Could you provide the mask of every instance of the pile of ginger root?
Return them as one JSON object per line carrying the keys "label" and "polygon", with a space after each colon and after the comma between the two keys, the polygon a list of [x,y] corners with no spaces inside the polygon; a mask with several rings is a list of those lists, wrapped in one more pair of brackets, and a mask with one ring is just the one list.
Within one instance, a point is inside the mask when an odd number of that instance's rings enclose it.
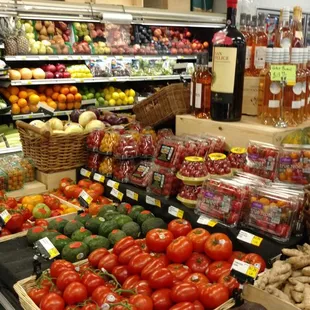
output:
{"label": "pile of ginger root", "polygon": [[266,270],[263,274],[259,276],[254,285],[259,288],[281,299],[293,304],[297,307],[304,310],[310,310],[310,245],[306,243],[302,246],[297,246],[297,249],[289,249],[285,248],[281,250],[283,254],[288,257],[286,260],[279,260],[274,263],[271,269]]}

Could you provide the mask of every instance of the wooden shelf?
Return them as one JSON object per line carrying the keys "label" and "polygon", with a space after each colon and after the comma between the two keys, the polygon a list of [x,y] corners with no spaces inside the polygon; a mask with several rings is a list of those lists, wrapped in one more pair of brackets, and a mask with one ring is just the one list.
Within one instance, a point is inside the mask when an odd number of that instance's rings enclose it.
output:
{"label": "wooden shelf", "polygon": [[39,194],[45,192],[46,190],[46,188],[45,184],[42,183],[37,181],[32,181],[34,182],[25,183],[24,187],[22,189],[14,191],[8,192],[6,193],[8,197],[12,197],[16,198],[21,197],[27,195]]}

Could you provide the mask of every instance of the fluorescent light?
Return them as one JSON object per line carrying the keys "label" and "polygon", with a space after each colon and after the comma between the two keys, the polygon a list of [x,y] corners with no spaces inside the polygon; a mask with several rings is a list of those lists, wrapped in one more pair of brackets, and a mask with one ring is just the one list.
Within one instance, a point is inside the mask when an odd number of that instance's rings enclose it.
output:
{"label": "fluorescent light", "polygon": [[103,23],[107,23],[122,24],[131,24],[133,20],[133,16],[131,14],[123,13],[111,13],[105,12],[101,14],[102,21]]}

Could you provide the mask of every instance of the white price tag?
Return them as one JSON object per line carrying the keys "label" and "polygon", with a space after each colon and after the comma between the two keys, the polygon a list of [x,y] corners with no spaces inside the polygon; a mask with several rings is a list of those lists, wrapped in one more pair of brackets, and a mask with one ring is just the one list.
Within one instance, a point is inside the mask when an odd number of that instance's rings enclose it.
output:
{"label": "white price tag", "polygon": [[245,242],[259,247],[263,239],[264,238],[262,238],[250,233],[243,230],[240,230],[239,235],[238,233],[237,239],[238,239]]}
{"label": "white price tag", "polygon": [[184,215],[184,211],[173,206],[169,206],[168,211],[168,213],[172,215],[181,219],[182,219]]}
{"label": "white price tag", "polygon": [[146,203],[152,205],[156,206],[160,208],[161,208],[161,201],[147,195],[146,198]]}
{"label": "white price tag", "polygon": [[47,114],[53,116],[54,114],[55,109],[49,106],[43,102],[39,102],[37,106],[39,111],[44,112],[42,113]]}
{"label": "white price tag", "polygon": [[111,192],[110,193],[110,194],[121,201],[122,201],[123,197],[123,193],[122,193],[118,190],[116,188],[112,188]]}
{"label": "white price tag", "polygon": [[96,100],[94,97],[93,99],[89,99],[83,100],[81,101],[81,105],[96,104]]}
{"label": "white price tag", "polygon": [[10,213],[6,210],[4,210],[0,215],[0,216],[3,220],[5,224],[11,219],[11,217]]}
{"label": "white price tag", "polygon": [[126,196],[136,201],[138,201],[139,195],[135,192],[132,191],[128,189],[126,189]]}
{"label": "white price tag", "polygon": [[87,177],[88,179],[91,175],[91,171],[88,170],[84,168],[81,168],[80,173],[81,175]]}
{"label": "white price tag", "polygon": [[52,259],[59,255],[60,255],[59,251],[57,250],[50,240],[46,237],[45,237],[41,239],[40,238],[39,242],[44,248],[48,253],[50,257],[48,258],[51,259]]}
{"label": "white price tag", "polygon": [[98,173],[95,173],[93,177],[94,180],[102,183],[105,181],[105,176],[102,175]]}
{"label": "white price tag", "polygon": [[208,217],[204,215],[200,215],[199,219],[198,217],[197,223],[205,225],[212,227],[214,227],[217,223],[217,221],[213,219],[209,218]]}
{"label": "white price tag", "polygon": [[249,264],[245,262],[235,259],[231,267],[231,270],[234,270],[251,277],[255,279],[256,278],[259,271],[259,267],[252,265]]}
{"label": "white price tag", "polygon": [[92,202],[93,198],[83,190],[80,194],[79,197],[81,197],[88,205]]}
{"label": "white price tag", "polygon": [[107,183],[108,186],[112,188],[118,189],[120,184],[119,183],[112,180],[108,180]]}

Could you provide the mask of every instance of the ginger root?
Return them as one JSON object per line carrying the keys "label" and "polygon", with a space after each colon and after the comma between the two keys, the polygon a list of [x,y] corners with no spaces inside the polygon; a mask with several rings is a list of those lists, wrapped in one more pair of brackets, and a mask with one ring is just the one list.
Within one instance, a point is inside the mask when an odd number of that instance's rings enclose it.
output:
{"label": "ginger root", "polygon": [[289,257],[292,257],[305,255],[305,253],[299,250],[295,249],[293,249],[283,248],[282,251],[283,254]]}
{"label": "ginger root", "polygon": [[291,295],[293,299],[296,303],[301,303],[303,301],[304,297],[303,291],[302,293],[300,292],[298,292],[294,290],[292,292],[291,290]]}
{"label": "ginger root", "polygon": [[288,302],[291,302],[290,298],[280,290],[276,288],[267,286],[266,289],[266,291],[270,294],[274,295],[274,296],[284,300]]}
{"label": "ginger root", "polygon": [[305,266],[302,270],[302,275],[306,276],[310,276],[310,266],[306,267]]}
{"label": "ginger root", "polygon": [[296,256],[288,258],[286,261],[287,262],[291,264],[292,264],[293,269],[297,270],[305,267],[310,265],[310,255],[305,255],[301,256]]}

